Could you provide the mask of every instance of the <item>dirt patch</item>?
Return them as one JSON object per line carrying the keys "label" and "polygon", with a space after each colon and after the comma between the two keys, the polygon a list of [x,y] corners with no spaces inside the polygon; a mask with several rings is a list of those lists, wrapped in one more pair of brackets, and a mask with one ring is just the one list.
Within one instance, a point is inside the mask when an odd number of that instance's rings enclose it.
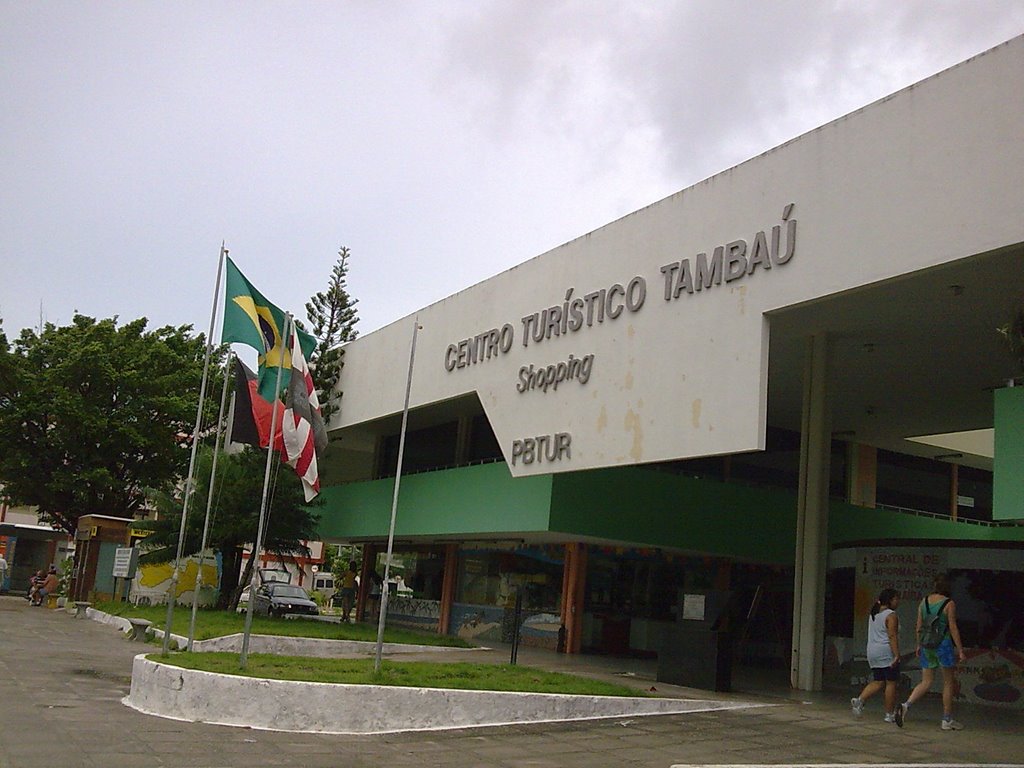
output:
{"label": "dirt patch", "polygon": [[113,682],[120,684],[130,685],[131,681],[131,677],[125,675],[107,672],[91,669],[77,669],[71,671],[74,675]]}

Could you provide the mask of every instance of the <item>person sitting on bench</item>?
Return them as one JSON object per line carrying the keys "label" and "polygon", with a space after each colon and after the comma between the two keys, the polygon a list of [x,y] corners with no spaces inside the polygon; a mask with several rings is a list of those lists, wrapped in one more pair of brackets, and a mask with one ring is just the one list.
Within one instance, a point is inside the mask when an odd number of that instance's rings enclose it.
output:
{"label": "person sitting on bench", "polygon": [[51,565],[47,574],[38,590],[36,592],[32,604],[36,606],[43,605],[48,595],[54,594],[58,588],[58,579],[56,571],[56,567]]}
{"label": "person sitting on bench", "polygon": [[45,580],[44,571],[38,570],[29,578],[29,588],[25,598],[34,604],[37,593]]}

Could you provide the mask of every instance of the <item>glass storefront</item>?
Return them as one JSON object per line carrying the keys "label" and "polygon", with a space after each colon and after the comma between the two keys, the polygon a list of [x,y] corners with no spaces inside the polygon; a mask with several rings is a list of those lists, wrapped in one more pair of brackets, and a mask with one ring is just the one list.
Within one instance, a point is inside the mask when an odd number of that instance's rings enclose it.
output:
{"label": "glass storefront", "polygon": [[519,597],[521,636],[522,644],[555,649],[557,647],[561,621],[560,617],[564,548],[559,545],[548,546],[464,549],[459,552],[456,593],[450,628],[450,633],[472,641],[511,642],[516,622],[516,604]]}

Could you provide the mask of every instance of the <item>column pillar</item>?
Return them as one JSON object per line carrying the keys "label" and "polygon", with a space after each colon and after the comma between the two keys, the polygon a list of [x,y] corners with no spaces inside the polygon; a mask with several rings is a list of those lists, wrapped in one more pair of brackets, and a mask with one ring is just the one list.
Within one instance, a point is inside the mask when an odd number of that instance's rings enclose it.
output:
{"label": "column pillar", "polygon": [[793,642],[791,669],[791,684],[797,690],[821,691],[824,636],[824,607],[828,536],[828,499],[831,438],[827,380],[828,368],[827,360],[828,350],[826,334],[820,333],[808,338],[803,377],[803,399],[794,581]]}
{"label": "column pillar", "polygon": [[454,462],[457,465],[468,463],[471,448],[472,426],[472,417],[462,416],[457,420],[457,429]]}
{"label": "column pillar", "polygon": [[955,462],[950,465],[950,516],[952,520],[958,520],[958,515],[959,479],[958,466]]}
{"label": "column pillar", "polygon": [[448,634],[450,627],[451,611],[454,600],[458,555],[458,543],[448,543],[445,548],[445,559],[439,613],[438,634]]}
{"label": "column pillar", "polygon": [[565,561],[563,569],[563,585],[561,618],[566,631],[565,653],[570,654],[580,653],[582,644],[582,630],[587,553],[584,543],[570,543],[565,545]]}
{"label": "column pillar", "polygon": [[368,543],[363,546],[362,560],[360,568],[359,585],[355,609],[356,622],[364,620],[366,602],[370,591],[372,576],[376,562],[377,549],[375,544]]}
{"label": "column pillar", "polygon": [[877,451],[876,447],[855,443],[849,443],[847,451],[848,468],[847,491],[847,500],[852,505],[872,508],[876,507],[877,479]]}

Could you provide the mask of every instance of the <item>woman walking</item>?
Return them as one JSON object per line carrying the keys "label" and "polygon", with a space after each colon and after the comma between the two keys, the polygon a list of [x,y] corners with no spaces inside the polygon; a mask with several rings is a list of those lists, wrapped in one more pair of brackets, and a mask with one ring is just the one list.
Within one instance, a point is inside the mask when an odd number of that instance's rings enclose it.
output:
{"label": "woman walking", "polygon": [[881,591],[869,617],[866,653],[869,665],[872,670],[873,680],[866,685],[858,697],[851,699],[851,707],[854,715],[858,717],[862,715],[864,702],[884,688],[885,722],[895,722],[896,698],[896,685],[900,677],[899,621],[895,610],[899,603],[899,596],[895,589],[886,588]]}
{"label": "woman walking", "polygon": [[[902,727],[910,707],[930,690],[936,668],[942,668],[942,690],[943,716],[941,723],[941,730],[959,730],[964,727],[952,717],[953,697],[955,681],[955,665],[966,660],[956,617],[956,604],[950,597],[950,586],[947,576],[941,574],[935,581],[933,592],[921,601],[918,609],[916,631],[922,678],[921,682],[913,688],[906,702],[896,709],[896,724]],[[935,641],[930,640],[934,634]]]}

